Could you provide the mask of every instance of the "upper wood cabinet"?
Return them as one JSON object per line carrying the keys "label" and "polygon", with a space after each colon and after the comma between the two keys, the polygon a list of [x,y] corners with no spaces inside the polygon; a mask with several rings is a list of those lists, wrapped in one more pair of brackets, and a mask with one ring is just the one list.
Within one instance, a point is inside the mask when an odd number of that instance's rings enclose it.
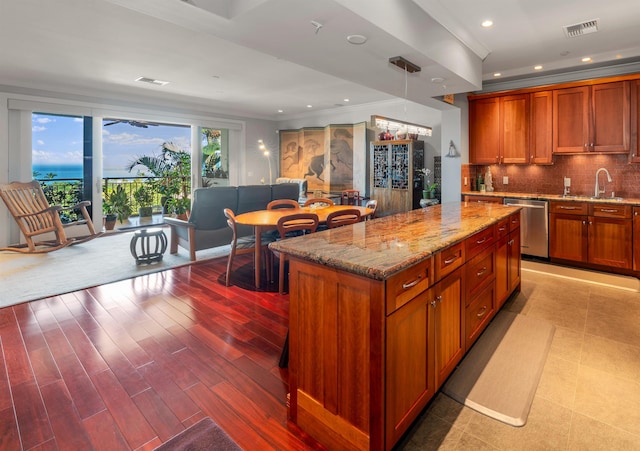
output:
{"label": "upper wood cabinet", "polygon": [[530,140],[530,149],[529,162],[535,164],[552,164],[553,138],[553,95],[552,91],[531,92]]}
{"label": "upper wood cabinet", "polygon": [[624,153],[629,152],[630,118],[630,89],[628,80],[617,82],[597,84],[553,90],[553,152],[570,154],[590,152],[603,152]]}
{"label": "upper wood cabinet", "polygon": [[632,80],[630,84],[631,100],[630,104],[631,110],[630,115],[631,119],[630,132],[630,152],[629,161],[633,163],[640,163],[640,141],[639,137],[640,125],[640,80]]}
{"label": "upper wood cabinet", "polygon": [[473,100],[470,104],[470,163],[475,164],[518,163],[527,163],[529,158],[529,117],[530,113],[529,94],[521,94]]}

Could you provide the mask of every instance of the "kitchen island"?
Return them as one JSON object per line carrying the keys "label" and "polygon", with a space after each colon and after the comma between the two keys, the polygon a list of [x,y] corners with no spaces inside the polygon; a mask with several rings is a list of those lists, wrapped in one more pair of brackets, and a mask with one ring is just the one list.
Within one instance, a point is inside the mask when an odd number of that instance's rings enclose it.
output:
{"label": "kitchen island", "polygon": [[287,255],[290,262],[290,298],[289,365],[290,419],[329,449],[391,449],[430,400],[507,298],[520,288],[519,208],[493,204],[453,203],[425,208],[270,244],[272,248]]}

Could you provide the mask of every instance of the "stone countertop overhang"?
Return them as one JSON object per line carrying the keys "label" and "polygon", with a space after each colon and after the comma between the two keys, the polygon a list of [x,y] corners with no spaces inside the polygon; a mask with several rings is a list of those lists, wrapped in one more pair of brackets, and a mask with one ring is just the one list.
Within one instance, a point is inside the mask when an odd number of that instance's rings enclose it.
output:
{"label": "stone countertop overhang", "polygon": [[498,204],[447,203],[358,223],[354,225],[337,228],[271,243],[270,248],[279,252],[336,269],[378,280],[385,280],[391,276],[429,257],[440,250],[457,243],[520,210],[520,207],[511,207]]}
{"label": "stone countertop overhang", "polygon": [[632,198],[608,197],[595,198],[590,196],[572,195],[565,196],[561,195],[534,193],[508,192],[488,192],[470,191],[468,192],[462,192],[462,195],[497,197],[504,198],[516,198],[521,199],[544,200],[575,201],[583,202],[604,203],[612,203],[624,205],[640,205],[640,198]]}

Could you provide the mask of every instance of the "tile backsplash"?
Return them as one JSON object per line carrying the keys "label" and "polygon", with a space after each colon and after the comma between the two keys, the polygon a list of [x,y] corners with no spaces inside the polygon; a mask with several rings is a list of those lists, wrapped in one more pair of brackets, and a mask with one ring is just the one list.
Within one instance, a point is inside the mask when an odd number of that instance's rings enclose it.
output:
{"label": "tile backsplash", "polygon": [[[598,168],[605,167],[611,175],[612,183],[607,182],[605,173],[600,174],[600,188],[606,190],[605,196],[610,197],[614,192],[615,196],[640,198],[640,164],[628,164],[628,155],[612,155],[592,154],[588,155],[554,155],[554,165],[489,165],[492,174],[494,191],[499,192],[514,192],[548,194],[563,194],[563,177],[571,177],[571,195],[594,195],[595,175]],[[488,166],[469,165],[468,169],[463,167],[463,175],[474,179],[480,170],[484,175]],[[503,184],[503,176],[508,176],[508,185]],[[470,186],[463,186],[463,191],[470,191]]]}

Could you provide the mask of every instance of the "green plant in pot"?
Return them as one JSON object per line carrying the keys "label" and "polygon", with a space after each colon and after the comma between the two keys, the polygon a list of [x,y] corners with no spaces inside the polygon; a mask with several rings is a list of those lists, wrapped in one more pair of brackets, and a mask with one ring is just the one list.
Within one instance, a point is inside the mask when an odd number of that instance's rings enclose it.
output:
{"label": "green plant in pot", "polygon": [[148,217],[152,216],[153,209],[154,191],[152,186],[147,183],[143,183],[139,188],[134,191],[133,196],[139,207],[139,217]]}
{"label": "green plant in pot", "polygon": [[167,203],[167,208],[180,219],[187,219],[187,212],[190,211],[191,205],[191,200],[187,197],[175,197],[169,199]]}
{"label": "green plant in pot", "polygon": [[122,185],[118,185],[116,189],[105,195],[105,201],[103,205],[107,204],[109,212],[104,212],[108,214],[115,214],[120,223],[129,218],[132,212],[131,202],[128,194]]}
{"label": "green plant in pot", "polygon": [[112,230],[115,228],[115,224],[118,216],[114,213],[112,204],[106,197],[103,201],[102,206],[105,223],[105,230]]}

